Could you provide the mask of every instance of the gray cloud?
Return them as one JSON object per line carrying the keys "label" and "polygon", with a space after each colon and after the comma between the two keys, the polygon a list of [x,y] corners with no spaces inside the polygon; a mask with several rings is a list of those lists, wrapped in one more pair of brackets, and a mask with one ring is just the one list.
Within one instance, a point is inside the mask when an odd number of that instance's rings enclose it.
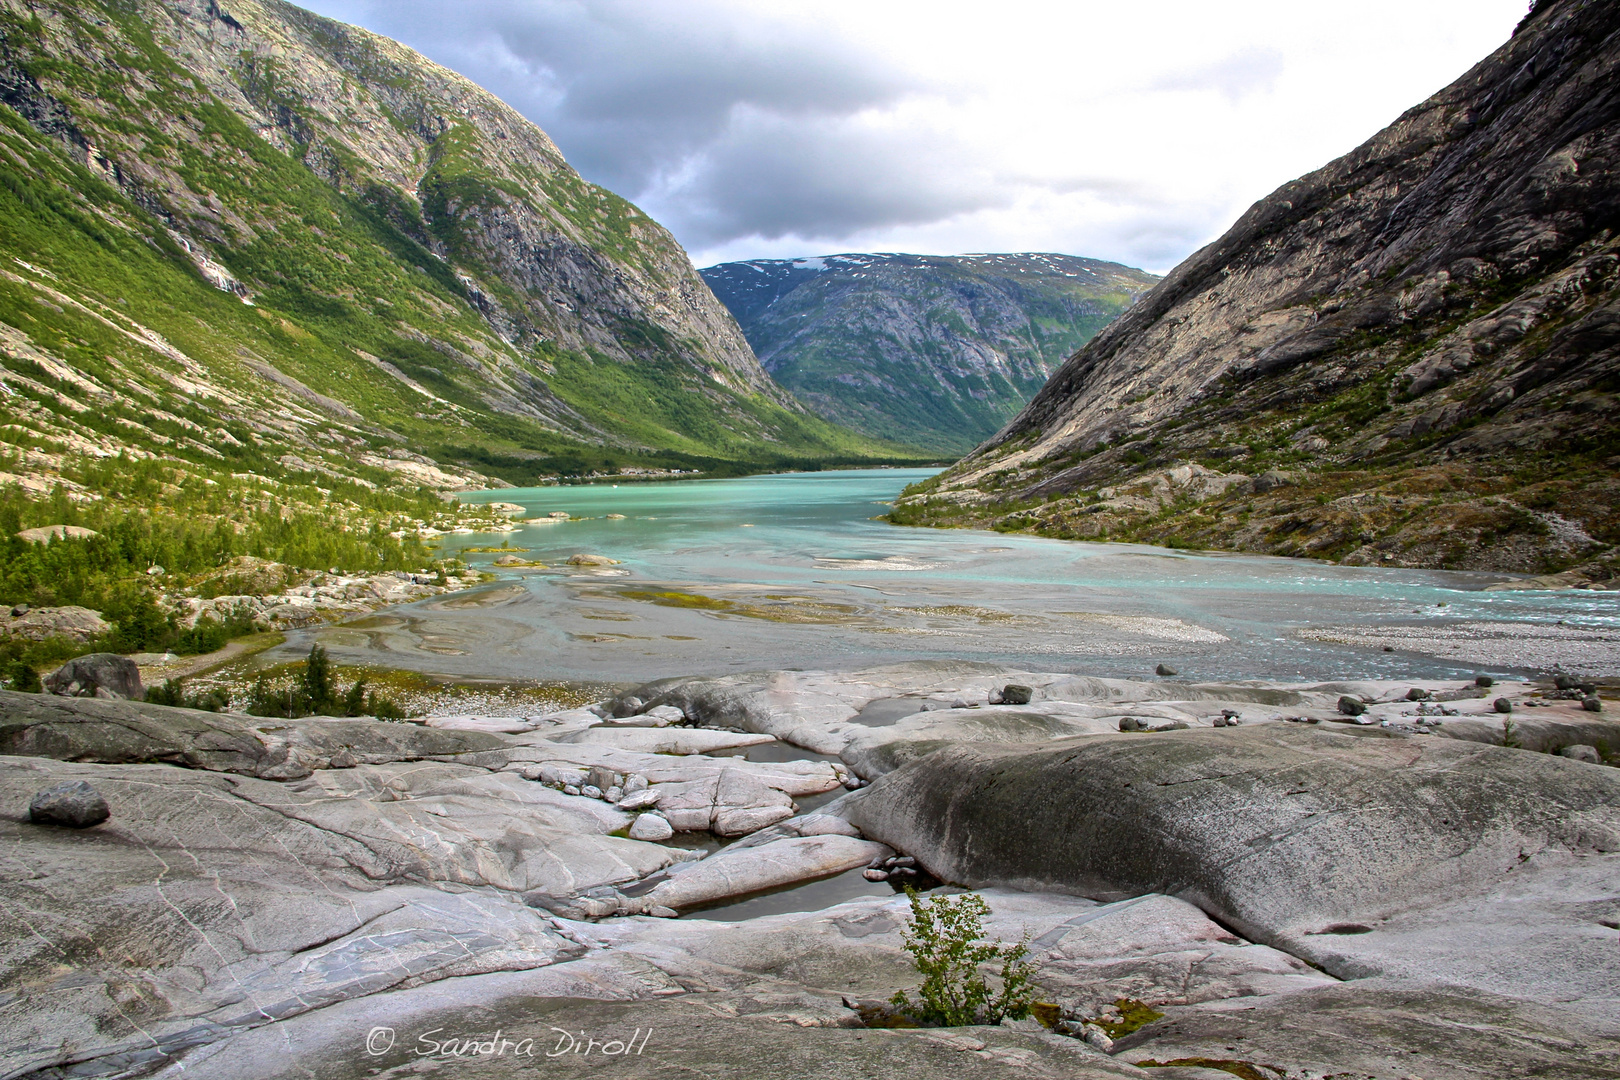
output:
{"label": "gray cloud", "polygon": [[[1482,18],[1473,42],[1439,40],[1485,4],[1505,28],[1518,18],[1519,0],[1439,0],[1414,16],[1409,45],[1388,32],[1388,10],[1410,0],[1370,0],[1367,11],[1307,10],[1285,23],[1266,22],[1262,4],[1238,4],[1214,17],[1197,0],[1173,0],[1166,11],[1134,12],[1098,1],[1065,8],[1015,3],[995,16],[965,0],[900,3],[871,9],[732,0],[302,0],[317,11],[395,38],[484,85],[545,129],[583,176],[635,201],[671,230],[699,261],[847,250],[1062,250],[1163,270],[1218,233],[1251,201],[1347,149],[1500,40]],[[1347,99],[1342,86],[1387,47],[1386,65]]]}
{"label": "gray cloud", "polygon": [[1006,204],[1011,196],[988,172],[966,166],[972,152],[957,140],[928,131],[877,131],[863,128],[860,118],[914,96],[942,92],[926,80],[899,70],[867,42],[851,41],[831,31],[807,36],[792,26],[700,4],[669,5],[621,0],[589,3],[506,0],[474,6],[443,0],[385,3],[378,0],[316,0],[313,9],[397,38],[484,85],[543,127],[584,176],[652,208],[689,248],[705,248],[741,237],[838,237],[881,226],[912,224]]}

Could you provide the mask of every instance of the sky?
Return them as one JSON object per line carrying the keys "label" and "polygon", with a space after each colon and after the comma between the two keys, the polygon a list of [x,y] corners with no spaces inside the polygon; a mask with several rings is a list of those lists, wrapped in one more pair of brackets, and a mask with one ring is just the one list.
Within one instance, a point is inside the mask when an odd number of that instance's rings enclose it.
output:
{"label": "sky", "polygon": [[1350,150],[1506,42],[1527,0],[1361,0],[1354,4],[1303,3],[1298,0],[1159,0],[1131,3],[926,0],[301,0],[316,11],[397,39],[490,89],[546,131],[581,174],[636,203],[673,232],[699,267],[732,260],[871,251],[926,253],[1044,251],[1096,257],[1162,273],[1221,234],[1247,207],[1279,186]]}

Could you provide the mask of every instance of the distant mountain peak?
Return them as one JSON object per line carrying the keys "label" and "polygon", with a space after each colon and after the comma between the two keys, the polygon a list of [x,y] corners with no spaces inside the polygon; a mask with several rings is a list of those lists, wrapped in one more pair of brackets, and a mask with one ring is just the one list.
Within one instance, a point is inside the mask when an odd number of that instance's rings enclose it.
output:
{"label": "distant mountain peak", "polygon": [[941,453],[959,453],[1001,426],[1072,352],[1158,280],[1153,275],[1105,261],[1054,253],[984,253],[948,256],[885,252],[832,254],[788,259],[760,259],[720,264],[700,273],[735,317],[767,370],[823,417],[876,437],[897,439]]}

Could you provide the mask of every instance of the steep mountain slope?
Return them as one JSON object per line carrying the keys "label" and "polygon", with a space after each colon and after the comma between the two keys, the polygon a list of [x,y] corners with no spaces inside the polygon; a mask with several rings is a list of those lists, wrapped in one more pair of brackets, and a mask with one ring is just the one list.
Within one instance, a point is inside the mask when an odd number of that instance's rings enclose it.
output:
{"label": "steep mountain slope", "polygon": [[8,468],[37,490],[63,478],[92,495],[118,491],[130,460],[156,458],[180,470],[447,487],[634,463],[678,467],[865,454],[876,447],[820,421],[773,384],[670,234],[623,200],[580,179],[544,134],[487,92],[395,43],[272,0],[0,0],[0,375]]}
{"label": "steep mountain slope", "polygon": [[1200,251],[1068,362],[1012,423],[954,469],[902,499],[894,520],[933,524],[988,523],[1070,537],[1113,537],[1335,558],[1346,562],[1552,571],[1572,565],[1606,578],[1620,534],[1620,400],[1620,6],[1586,0],[1543,0],[1504,47],[1354,152],[1257,202],[1219,241]]}
{"label": "steep mountain slope", "polygon": [[1056,254],[1003,254],[944,257],[895,254],[849,254],[797,260],[758,260],[717,265],[700,273],[734,315],[767,370],[825,418],[878,438],[891,438],[943,453],[960,454],[995,432],[1036,392],[1055,368],[1159,279],[1113,263]]}

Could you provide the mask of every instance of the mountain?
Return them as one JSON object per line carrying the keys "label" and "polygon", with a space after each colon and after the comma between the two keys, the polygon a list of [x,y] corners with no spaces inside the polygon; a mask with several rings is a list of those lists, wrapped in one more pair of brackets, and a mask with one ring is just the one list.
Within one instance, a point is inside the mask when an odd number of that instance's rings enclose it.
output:
{"label": "mountain", "polygon": [[1620,4],[1542,0],[1501,49],[1353,152],[1259,201],[1222,238],[1195,254],[1062,367],[1013,422],[950,471],[906,493],[892,520],[924,524],[991,525],[1063,537],[1127,539],[1335,559],[1348,563],[1614,575],[1620,527],[1620,190]]}
{"label": "mountain", "polygon": [[671,234],[626,201],[581,179],[543,132],[481,88],[390,40],[269,0],[0,0],[0,425],[0,468],[37,493],[59,482],[86,498],[128,489],[133,461],[156,461],[185,475],[237,475],[447,488],[634,464],[685,469],[858,456],[892,451],[822,422],[772,382]]}
{"label": "mountain", "polygon": [[952,456],[965,452],[1006,423],[1062,362],[1157,281],[1158,277],[1112,263],[1057,254],[988,254],[945,257],[896,254],[847,254],[797,260],[759,260],[722,264],[701,270],[703,278],[736,318],[767,371],[824,418],[876,438],[891,439]]}

